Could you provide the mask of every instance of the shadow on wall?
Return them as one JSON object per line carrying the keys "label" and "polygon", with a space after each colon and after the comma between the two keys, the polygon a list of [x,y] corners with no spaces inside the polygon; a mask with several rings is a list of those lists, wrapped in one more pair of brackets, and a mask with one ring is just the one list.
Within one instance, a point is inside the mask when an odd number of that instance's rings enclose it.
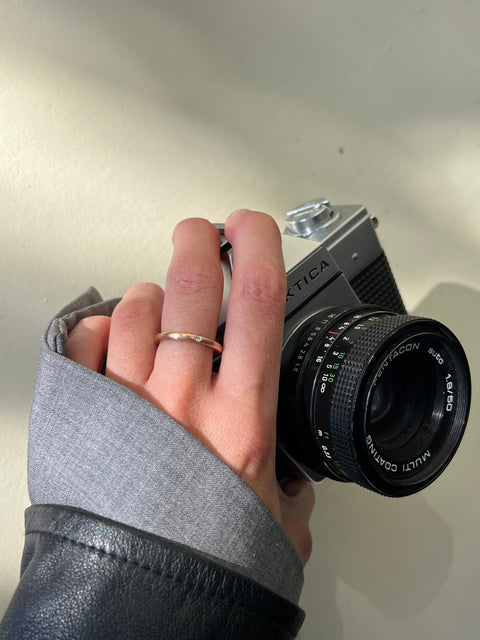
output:
{"label": "shadow on wall", "polygon": [[[100,3],[65,1],[52,10],[59,26],[52,47],[39,46],[38,31],[46,28],[45,7],[28,9],[39,13],[32,38],[22,44],[21,58],[42,59],[41,72],[56,83],[75,78],[70,90],[77,116],[76,145],[90,132],[95,138],[89,157],[94,164],[106,161],[95,153],[121,135],[120,155],[130,153],[131,138],[123,139],[120,132],[144,122],[149,135],[141,128],[135,132],[137,176],[152,169],[164,170],[163,157],[156,149],[165,147],[165,139],[155,137],[159,112],[181,118],[184,124],[176,130],[175,148],[184,146],[205,162],[206,149],[216,157],[215,164],[231,162],[236,182],[242,184],[238,177],[238,157],[261,170],[263,187],[270,195],[259,200],[280,211],[308,198],[313,190],[356,194],[367,185],[405,215],[419,208],[413,188],[418,181],[417,171],[406,186],[405,167],[412,167],[412,157],[428,151],[427,166],[432,170],[432,153],[441,158],[432,182],[438,195],[438,170],[445,182],[445,168],[452,160],[452,140],[445,138],[439,148],[431,144],[439,130],[428,130],[427,141],[418,134],[434,122],[441,131],[452,131],[461,120],[470,140],[477,122],[478,102],[474,66],[465,65],[465,51],[471,61],[479,58],[477,31],[479,8],[471,4],[450,10],[444,1],[442,10],[428,11],[402,3],[339,3],[335,2],[307,3],[301,13],[295,3],[268,0],[262,12],[254,2],[228,3],[210,0],[197,4],[189,0]],[[445,232],[430,204],[420,209],[428,217],[430,233],[437,237]],[[92,132],[88,126],[94,107],[104,127],[111,120],[118,122],[110,137],[100,128]],[[90,93],[86,115],[75,99],[81,86]],[[118,106],[134,96],[142,97],[143,111],[135,101],[124,113]],[[450,232],[469,246],[470,238],[462,238],[459,225],[452,225]],[[205,140],[225,141],[212,149]],[[87,31],[91,34],[88,48],[83,39]],[[449,48],[442,46],[448,36]],[[452,28],[461,19],[461,28]]]}
{"label": "shadow on wall", "polygon": [[[422,493],[398,500],[384,498],[349,484],[341,484],[326,480],[317,487],[317,504],[312,525],[314,552],[306,571],[306,580],[301,604],[308,614],[301,636],[304,640],[317,638],[319,633],[331,640],[344,639],[342,618],[355,614],[341,608],[347,603],[344,596],[337,597],[337,587],[342,583],[365,599],[386,618],[398,624],[418,616],[435,600],[443,598],[442,589],[447,582],[453,561],[454,535],[451,523],[460,492],[479,493],[480,480],[476,480],[476,453],[480,445],[480,434],[471,427],[479,422],[479,407],[474,397],[465,438],[451,465],[441,478],[428,489],[428,498]],[[459,285],[441,284],[434,289],[414,311],[415,315],[434,317],[450,327],[462,342],[470,362],[473,390],[480,373],[480,349],[477,338],[477,318],[480,313],[480,292]],[[477,554],[472,548],[472,558]],[[371,625],[376,626],[372,616]]]}

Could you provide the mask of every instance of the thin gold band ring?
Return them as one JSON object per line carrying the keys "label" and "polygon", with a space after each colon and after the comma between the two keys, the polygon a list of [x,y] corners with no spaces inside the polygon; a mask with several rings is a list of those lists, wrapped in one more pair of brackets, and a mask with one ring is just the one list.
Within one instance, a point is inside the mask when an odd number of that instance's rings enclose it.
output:
{"label": "thin gold band ring", "polygon": [[222,345],[218,342],[202,336],[195,334],[180,332],[162,332],[155,335],[155,342],[158,344],[162,340],[167,339],[181,341],[191,341],[208,347],[221,354],[223,350]]}

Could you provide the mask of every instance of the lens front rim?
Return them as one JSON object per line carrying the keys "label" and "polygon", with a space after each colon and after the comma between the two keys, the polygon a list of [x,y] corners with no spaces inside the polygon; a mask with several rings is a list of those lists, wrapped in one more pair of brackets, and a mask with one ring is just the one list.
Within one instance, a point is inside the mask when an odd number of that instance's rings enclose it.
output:
{"label": "lens front rim", "polygon": [[[366,480],[374,490],[389,496],[399,496],[410,495],[422,490],[438,478],[451,461],[459,447],[465,431],[470,406],[471,382],[467,358],[458,340],[446,327],[435,321],[420,319],[420,323],[426,323],[425,330],[413,335],[396,344],[396,350],[408,340],[419,342],[423,348],[423,355],[432,358],[424,364],[435,363],[438,388],[432,402],[431,419],[428,425],[418,425],[418,432],[413,435],[419,448],[416,454],[403,457],[389,456],[385,449],[371,433],[369,422],[374,389],[378,378],[378,373],[371,373],[359,388],[353,433],[357,458]],[[383,364],[380,356],[376,361],[371,363],[371,372]],[[453,394],[455,406],[448,411],[449,399]],[[431,431],[429,437],[420,431],[426,427]],[[404,447],[405,453],[413,447]],[[444,387],[440,387],[442,378]]]}
{"label": "lens front rim", "polygon": [[[328,424],[328,465],[326,474],[336,479],[348,479],[382,494],[394,497],[409,495],[423,489],[442,473],[457,450],[465,429],[470,395],[470,380],[467,360],[462,348],[453,334],[437,321],[409,316],[400,316],[387,311],[373,315],[367,310],[363,321],[356,326],[351,323],[344,333],[343,339],[347,347],[338,376],[329,388],[328,396],[321,392],[321,381],[325,379],[324,372],[334,361],[331,348],[318,367],[313,385],[306,401],[312,403],[311,426],[318,443],[318,426]],[[385,471],[385,458],[383,466],[373,460],[375,455],[367,439],[366,420],[370,410],[372,396],[369,392],[376,375],[390,353],[408,339],[433,334],[444,346],[455,365],[453,377],[458,391],[458,405],[454,414],[454,424],[441,451],[441,457],[437,455],[425,460],[424,468],[419,472],[391,478]],[[355,339],[350,338],[356,333]],[[314,357],[314,351],[309,356]]]}

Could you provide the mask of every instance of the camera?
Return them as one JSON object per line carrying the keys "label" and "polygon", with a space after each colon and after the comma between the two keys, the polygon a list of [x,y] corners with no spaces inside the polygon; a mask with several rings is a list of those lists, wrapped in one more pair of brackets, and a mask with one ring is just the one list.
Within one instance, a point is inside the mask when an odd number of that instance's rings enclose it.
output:
{"label": "camera", "polygon": [[[316,483],[325,477],[344,482],[353,482],[384,495],[395,497],[410,495],[425,488],[439,476],[452,459],[464,434],[470,405],[471,385],[467,358],[458,340],[448,328],[436,320],[408,315],[375,229],[378,224],[363,205],[332,206],[326,199],[316,199],[287,212],[282,244],[287,274],[287,294],[277,419],[277,475],[302,475]],[[224,298],[218,334],[221,340],[234,260],[229,243],[223,241],[221,250],[224,275]]]}

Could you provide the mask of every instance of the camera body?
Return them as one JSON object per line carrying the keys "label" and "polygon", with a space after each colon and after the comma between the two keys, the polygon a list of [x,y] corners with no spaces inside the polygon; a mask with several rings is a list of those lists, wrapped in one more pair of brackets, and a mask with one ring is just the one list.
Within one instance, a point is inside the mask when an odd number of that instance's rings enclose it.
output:
{"label": "camera body", "polygon": [[375,229],[378,225],[376,218],[371,218],[363,204],[332,207],[326,199],[316,199],[287,212],[286,216],[287,224],[283,237],[283,252],[286,266],[288,287],[286,317],[286,329],[296,321],[295,316],[300,309],[303,316],[306,310],[332,306],[367,304],[376,305],[393,310],[398,313],[406,313],[405,307]]}
{"label": "camera body", "polygon": [[[392,309],[398,313],[407,313],[384,252],[375,231],[378,225],[377,219],[370,216],[363,205],[332,206],[326,199],[318,198],[289,211],[286,215],[287,226],[282,236],[282,246],[288,284],[285,323],[285,334],[296,321],[298,312],[304,317],[305,311],[326,306],[372,304]],[[219,330],[220,338],[226,315],[233,262],[229,244],[225,241],[222,245],[222,263],[224,275],[224,291]],[[222,233],[223,225],[218,223],[217,227]]]}
{"label": "camera body", "polygon": [[[460,443],[466,424],[470,400],[470,378],[467,360],[460,344],[451,331],[437,321],[408,315],[375,230],[378,223],[362,205],[332,206],[327,200],[317,199],[288,211],[282,245],[287,277],[287,292],[277,420],[277,475],[302,475],[317,483],[326,476],[342,482],[353,482],[388,496],[409,495],[427,486],[445,469]],[[224,240],[221,249],[224,291],[218,338],[222,340],[234,261],[230,245]]]}

